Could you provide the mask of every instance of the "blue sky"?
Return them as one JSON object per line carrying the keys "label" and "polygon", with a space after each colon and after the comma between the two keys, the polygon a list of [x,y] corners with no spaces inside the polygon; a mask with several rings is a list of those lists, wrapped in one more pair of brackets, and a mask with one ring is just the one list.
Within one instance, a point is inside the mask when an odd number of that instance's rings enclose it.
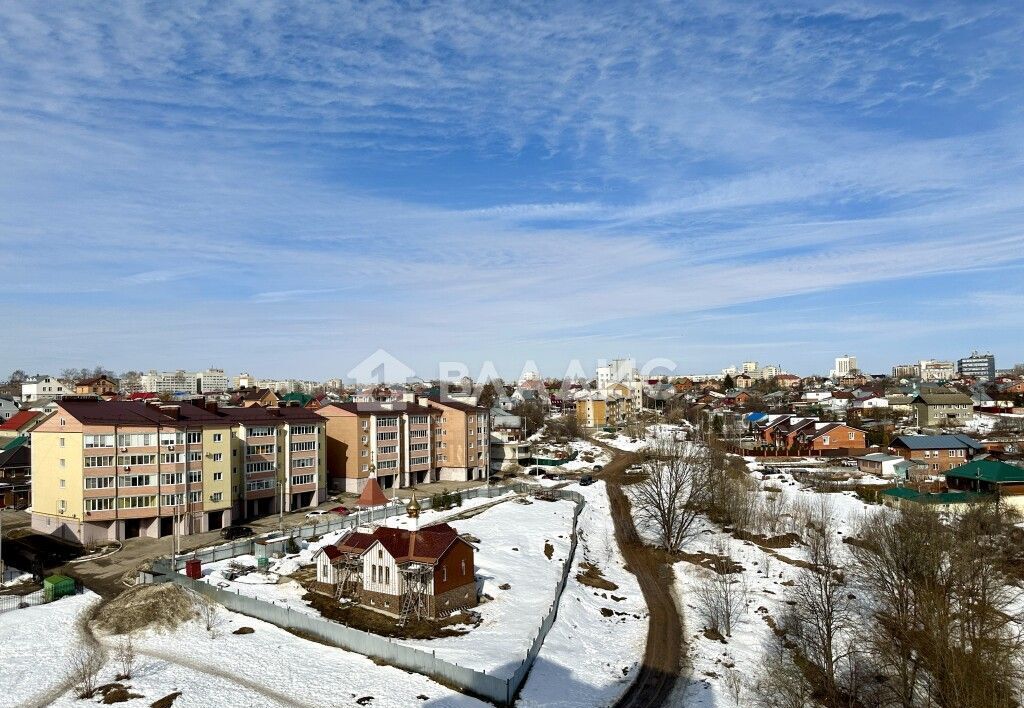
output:
{"label": "blue sky", "polygon": [[45,371],[100,363],[114,369],[221,367],[268,376],[339,377],[380,346],[429,377],[441,361],[464,361],[474,372],[488,359],[510,377],[530,358],[547,374],[562,374],[570,359],[670,357],[682,372],[710,371],[753,357],[802,373],[828,371],[832,358],[849,350],[871,371],[924,357],[955,358],[977,348],[994,352],[1001,366],[1024,359],[1024,7],[1006,2],[860,2],[424,4],[266,3],[1,3],[0,26],[0,299],[7,307],[0,347],[0,374],[16,367]]}

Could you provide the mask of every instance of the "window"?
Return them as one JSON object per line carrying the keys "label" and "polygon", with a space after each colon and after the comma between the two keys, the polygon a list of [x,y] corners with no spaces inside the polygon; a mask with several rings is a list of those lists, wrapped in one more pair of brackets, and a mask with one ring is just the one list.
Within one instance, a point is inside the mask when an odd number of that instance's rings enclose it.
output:
{"label": "window", "polygon": [[415,457],[411,458],[410,463],[412,465],[421,465],[426,464],[430,461],[428,456],[423,456],[421,457]]}
{"label": "window", "polygon": [[84,466],[87,468],[112,466],[114,463],[114,456],[91,456],[84,458]]}
{"label": "window", "polygon": [[315,482],[316,475],[312,474],[308,474],[304,475],[296,475],[291,478],[291,484],[296,485],[310,484]]}
{"label": "window", "polygon": [[85,477],[85,489],[98,489],[114,487],[114,482],[115,478],[112,476],[107,476],[103,477]]}
{"label": "window", "polygon": [[855,440],[855,433],[851,431],[849,434],[849,438],[847,438],[851,441]]}
{"label": "window", "polygon": [[65,448],[65,438],[63,437],[59,437],[59,447],[63,448],[64,446]]}
{"label": "window", "polygon": [[160,456],[160,460],[161,464],[169,464],[184,463],[184,453],[162,453]]}
{"label": "window", "polygon": [[[66,424],[66,419],[62,417],[61,416],[59,423],[61,426],[65,426]],[[49,390],[49,388],[46,389]]]}
{"label": "window", "polygon": [[398,437],[398,432],[377,432],[377,441],[397,441]]}
{"label": "window", "polygon": [[447,580],[447,566],[442,566],[442,582],[448,581]]}
{"label": "window", "polygon": [[428,434],[428,430],[424,429],[420,429],[416,430],[410,430],[410,438],[417,438],[426,437]]}
{"label": "window", "polygon": [[368,464],[363,464],[361,468],[361,471],[366,472],[368,471]]}
{"label": "window", "polygon": [[291,435],[311,435],[316,434],[316,425],[292,425],[291,428]]}
{"label": "window", "polygon": [[830,443],[830,436],[826,435],[822,437],[822,441],[824,445],[829,445]]}
{"label": "window", "polygon": [[410,445],[410,451],[424,451],[429,449],[429,443],[424,442],[420,443],[414,443]]}
{"label": "window", "polygon": [[271,489],[276,485],[275,480],[271,479],[262,479],[260,480],[252,481],[246,483],[246,491],[257,491]]}
{"label": "window", "polygon": [[160,475],[160,485],[179,485],[184,483],[184,474],[180,472],[175,473],[165,473]]}
{"label": "window", "polygon": [[390,445],[386,446],[378,446],[378,454],[384,455],[393,454],[397,454],[399,448],[395,445]]}
{"label": "window", "polygon": [[369,451],[368,450],[364,448],[361,452],[361,457],[368,457],[369,453]]}
{"label": "window", "polygon": [[139,447],[152,446],[156,444],[156,435],[152,433],[135,433],[131,434],[118,434],[118,445],[122,447]]}
{"label": "window", "polygon": [[463,558],[463,560],[461,560],[461,572],[464,577],[466,574],[466,562]]}
{"label": "window", "polygon": [[211,459],[216,462],[217,461],[222,461],[223,459],[223,454],[218,452],[219,453],[213,453]]}
{"label": "window", "polygon": [[368,441],[368,437],[364,435],[365,436],[361,436],[361,443],[365,445]]}
{"label": "window", "polygon": [[223,492],[216,492],[211,495],[211,502],[221,502],[223,499]]}
{"label": "window", "polygon": [[63,468],[66,466],[66,462],[64,458],[60,458],[59,461],[59,465],[62,469]]}
{"label": "window", "polygon": [[291,442],[290,448],[292,452],[317,450],[317,441],[302,441],[300,442]]}
{"label": "window", "polygon": [[298,459],[293,459],[291,464],[292,468],[309,468],[314,466],[315,462],[315,458],[296,458]]}
{"label": "window", "polygon": [[429,417],[425,415],[416,415],[411,417],[411,423],[417,425],[421,425],[429,423]]}
{"label": "window", "polygon": [[362,430],[367,430],[368,428],[368,422],[367,420],[363,420],[361,426]]}
{"label": "window", "polygon": [[266,426],[255,426],[246,428],[246,437],[275,436],[276,432],[274,427]]}
{"label": "window", "polygon": [[398,460],[384,460],[378,462],[377,467],[379,469],[393,469],[397,468],[398,464]]}
{"label": "window", "polygon": [[59,500],[58,502],[57,509],[59,514],[65,514],[67,506],[66,500]]}
{"label": "window", "polygon": [[84,435],[84,448],[91,448],[114,447],[114,441],[115,437],[111,434],[106,435]]}
{"label": "window", "polygon": [[378,427],[396,427],[398,424],[398,417],[380,417],[377,422]]}
{"label": "window", "polygon": [[246,455],[270,455],[276,453],[276,445],[272,444],[262,444],[260,445],[248,445],[246,448]]}
{"label": "window", "polygon": [[145,455],[123,455],[118,457],[118,464],[122,466],[128,466],[151,465],[155,464],[157,456],[154,454],[149,454]]}
{"label": "window", "polygon": [[85,500],[85,512],[91,512],[114,510],[114,498],[109,497],[107,498],[91,498]]}
{"label": "window", "polygon": [[191,483],[202,483],[202,472],[198,470],[190,470],[188,473],[188,481]]}
{"label": "window", "polygon": [[265,461],[255,462],[246,463],[245,470],[247,474],[254,473],[274,471],[276,468],[275,462]]}
{"label": "window", "polygon": [[188,462],[194,462],[202,460],[202,453],[197,451],[195,452],[188,452]]}
{"label": "window", "polygon": [[223,472],[214,472],[213,475],[213,481],[222,481],[223,477]]}
{"label": "window", "polygon": [[182,444],[184,440],[182,433],[169,432],[171,433],[161,433],[159,439],[160,444],[166,446]]}
{"label": "window", "polygon": [[66,486],[66,480],[64,479],[60,479],[59,482],[59,487],[61,488],[65,488]]}
{"label": "window", "polygon": [[188,432],[186,436],[186,442],[189,444],[201,444],[202,439],[202,435],[201,431],[196,431],[194,432]]}
{"label": "window", "polygon": [[124,487],[130,487],[149,486],[153,484],[154,475],[121,475],[119,478],[119,486]]}
{"label": "window", "polygon": [[222,434],[220,433],[214,433],[212,436],[212,440],[214,443],[218,443],[222,441]]}
{"label": "window", "polygon": [[384,583],[386,584],[390,584],[390,567],[386,567],[384,568],[385,574],[385,578]]}
{"label": "window", "polygon": [[155,506],[156,500],[156,496],[151,495],[147,496],[118,497],[118,508],[125,509],[146,508]]}

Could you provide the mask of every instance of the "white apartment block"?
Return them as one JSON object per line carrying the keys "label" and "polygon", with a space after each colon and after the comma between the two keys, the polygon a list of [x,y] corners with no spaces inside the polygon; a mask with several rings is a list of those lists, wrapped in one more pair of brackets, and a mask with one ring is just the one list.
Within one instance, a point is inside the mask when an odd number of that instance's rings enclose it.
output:
{"label": "white apartment block", "polygon": [[857,360],[856,356],[846,355],[840,357],[836,357],[834,369],[830,373],[831,378],[838,378],[846,376],[858,368]]}
{"label": "white apartment block", "polygon": [[921,360],[919,364],[919,375],[922,381],[928,382],[943,381],[947,381],[956,378],[956,365],[951,361],[927,360]]}
{"label": "white apartment block", "polygon": [[229,380],[223,369],[209,369],[197,372],[194,377],[196,382],[196,392],[202,394],[227,391],[229,387]]}

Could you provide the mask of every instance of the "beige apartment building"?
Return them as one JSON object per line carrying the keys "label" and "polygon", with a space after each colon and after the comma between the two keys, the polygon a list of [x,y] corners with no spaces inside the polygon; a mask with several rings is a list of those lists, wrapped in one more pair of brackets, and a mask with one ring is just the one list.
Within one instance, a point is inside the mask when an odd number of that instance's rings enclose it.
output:
{"label": "beige apartment building", "polygon": [[303,409],[220,409],[214,404],[108,401],[67,397],[59,402],[56,413],[32,432],[33,506],[32,525],[35,530],[86,544],[142,536],[158,538],[176,533],[187,534],[216,530],[246,517],[318,504],[326,497],[323,457],[324,425],[322,419]]}
{"label": "beige apartment building", "polygon": [[328,474],[335,486],[359,494],[372,475],[384,490],[443,480],[485,479],[489,459],[489,415],[487,409],[451,401],[419,397],[412,400],[389,402],[357,402],[326,405],[314,411],[326,420],[326,463]]}

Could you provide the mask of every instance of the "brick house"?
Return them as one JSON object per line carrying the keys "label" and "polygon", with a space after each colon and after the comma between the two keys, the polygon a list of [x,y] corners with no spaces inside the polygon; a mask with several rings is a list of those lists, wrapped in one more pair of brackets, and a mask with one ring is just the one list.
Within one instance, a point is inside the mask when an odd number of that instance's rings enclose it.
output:
{"label": "brick house", "polygon": [[[459,535],[453,527],[443,523],[415,530],[379,527],[370,532],[352,531],[334,544],[322,547],[312,556],[317,568],[318,590],[351,597],[363,605],[383,613],[399,616],[410,613],[412,604],[418,603],[424,617],[437,618],[465,608],[477,606],[478,601],[475,574],[474,547]],[[351,571],[346,575],[346,565]]]}
{"label": "brick house", "polygon": [[107,395],[117,393],[118,389],[118,383],[107,376],[103,374],[98,376],[85,379],[75,382],[74,387],[76,395]]}
{"label": "brick house", "polygon": [[968,462],[978,455],[985,453],[982,444],[966,435],[919,435],[899,436],[890,443],[890,449],[893,453],[918,464],[912,471],[924,475],[938,476]]}
{"label": "brick house", "polygon": [[803,427],[795,433],[794,440],[798,450],[803,454],[820,454],[828,452],[845,452],[851,450],[862,450],[866,448],[866,432],[842,423],[815,423]]}

